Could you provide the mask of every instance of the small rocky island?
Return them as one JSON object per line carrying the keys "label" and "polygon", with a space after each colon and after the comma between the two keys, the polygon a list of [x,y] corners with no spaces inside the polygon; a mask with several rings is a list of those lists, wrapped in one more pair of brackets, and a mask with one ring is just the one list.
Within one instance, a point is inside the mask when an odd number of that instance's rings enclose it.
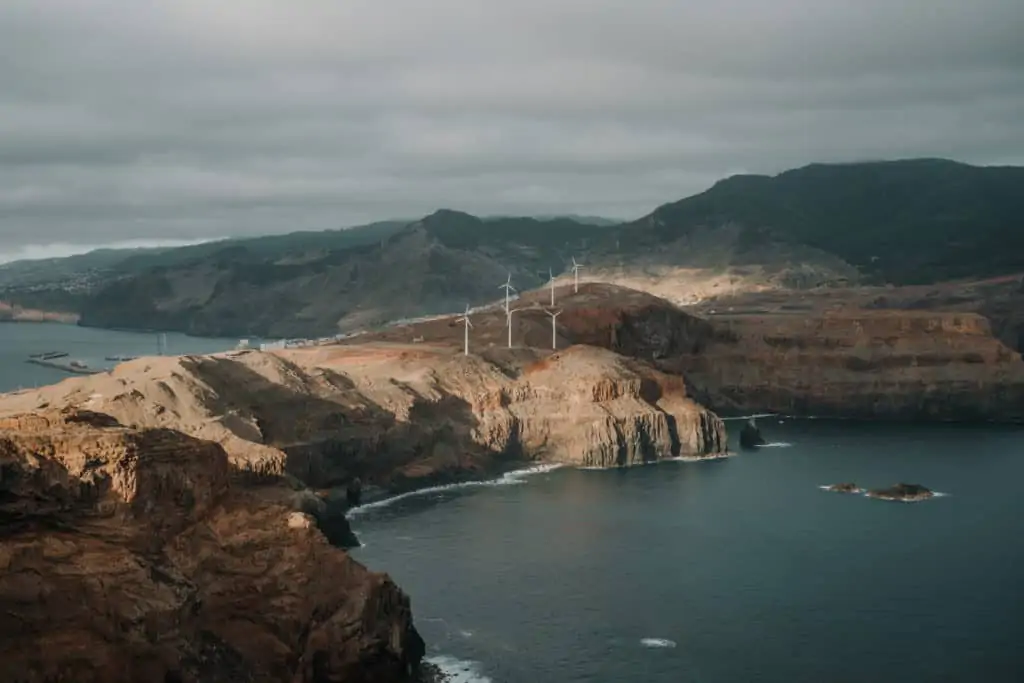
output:
{"label": "small rocky island", "polygon": [[823,487],[827,491],[844,493],[859,494],[864,492],[863,488],[858,487],[855,483],[849,482],[834,484]]}
{"label": "small rocky island", "polygon": [[750,418],[741,430],[739,437],[741,449],[755,449],[765,444],[766,442],[756,424],[754,418]]}
{"label": "small rocky island", "polygon": [[876,489],[868,491],[866,495],[870,497],[886,500],[910,502],[924,500],[934,497],[935,493],[923,486],[918,484],[900,483],[885,489]]}

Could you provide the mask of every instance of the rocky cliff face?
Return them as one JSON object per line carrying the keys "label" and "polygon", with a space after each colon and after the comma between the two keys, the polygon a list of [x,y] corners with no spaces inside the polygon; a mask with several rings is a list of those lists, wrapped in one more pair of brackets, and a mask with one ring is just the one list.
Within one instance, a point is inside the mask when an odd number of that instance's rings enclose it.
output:
{"label": "rocky cliff face", "polygon": [[131,429],[104,414],[80,410],[8,416],[0,421],[0,677],[6,681],[62,683],[265,681],[407,681],[423,653],[423,643],[414,629],[408,600],[386,576],[372,573],[326,542],[308,515],[295,509],[294,494],[271,478],[257,486],[240,481],[221,446],[166,429]]}
{"label": "rocky cliff face", "polygon": [[975,314],[913,311],[842,311],[812,315],[754,315],[712,318],[714,337],[700,353],[681,355],[665,363],[686,375],[701,399],[718,410],[730,412],[775,411],[792,414],[875,418],[1024,421],[1024,365],[1019,354],[994,337],[987,319]]}
{"label": "rocky cliff face", "polygon": [[112,373],[68,380],[59,385],[0,398],[0,413],[67,405],[108,413],[126,424],[174,429],[222,444],[234,468],[261,476],[291,475],[313,487],[331,487],[356,477],[397,491],[430,483],[482,476],[533,461],[593,466],[628,465],[671,457],[715,454],[726,450],[722,421],[689,398],[681,380],[599,348],[577,347],[552,355],[530,350],[466,356],[446,346],[370,343],[352,346],[317,347],[269,353],[249,352],[207,357],[143,359],[119,366]]}

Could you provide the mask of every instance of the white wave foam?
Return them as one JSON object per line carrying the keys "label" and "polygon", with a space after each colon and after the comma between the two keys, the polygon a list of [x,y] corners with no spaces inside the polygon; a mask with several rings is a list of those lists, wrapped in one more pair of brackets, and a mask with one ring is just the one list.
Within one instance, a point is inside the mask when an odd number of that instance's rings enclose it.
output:
{"label": "white wave foam", "polygon": [[616,465],[604,467],[600,466],[596,466],[576,467],[575,469],[582,471],[607,471],[654,465],[666,462],[693,462],[716,461],[732,457],[736,454],[728,451],[727,453],[702,456],[679,456],[659,459],[628,466],[620,468]]}
{"label": "white wave foam", "polygon": [[702,456],[679,456],[666,459],[666,461],[675,462],[700,462],[721,460],[733,457],[736,454],[731,452],[726,452],[726,453]]}
{"label": "white wave foam", "polygon": [[480,671],[480,665],[476,662],[458,659],[444,654],[425,658],[426,662],[438,668],[444,675],[447,683],[492,683],[491,679]]}
{"label": "white wave foam", "polygon": [[794,444],[787,442],[768,442],[770,443],[761,444],[758,448],[783,448],[790,447]]}
{"label": "white wave foam", "polygon": [[755,414],[743,416],[738,416],[726,417],[720,418],[724,421],[735,421],[744,420],[766,418],[771,417],[775,417],[779,414],[771,413],[758,413],[760,414]]}
{"label": "white wave foam", "polygon": [[676,642],[668,639],[654,638],[642,638],[640,642],[642,646],[652,648],[676,648]]}
{"label": "white wave foam", "polygon": [[385,507],[401,500],[413,497],[467,488],[512,485],[524,483],[524,479],[532,475],[546,473],[562,467],[561,463],[560,464],[540,465],[508,472],[495,479],[463,482],[434,486],[407,492],[352,508],[346,512],[346,519],[352,519],[369,510]]}

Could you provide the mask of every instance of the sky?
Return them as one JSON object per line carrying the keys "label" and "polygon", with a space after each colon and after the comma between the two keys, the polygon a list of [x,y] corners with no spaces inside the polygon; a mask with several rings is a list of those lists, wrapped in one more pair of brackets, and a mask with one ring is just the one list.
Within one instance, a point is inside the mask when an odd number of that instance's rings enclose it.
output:
{"label": "sky", "polygon": [[416,218],[443,207],[483,214],[583,214],[636,219],[663,203],[702,191],[720,178],[737,173],[774,173],[809,163],[941,156],[978,164],[1024,164],[1024,2],[1014,0],[505,0],[1,0],[0,5],[0,261],[19,254],[47,255],[111,244],[187,242],[226,236],[344,227],[381,219]]}

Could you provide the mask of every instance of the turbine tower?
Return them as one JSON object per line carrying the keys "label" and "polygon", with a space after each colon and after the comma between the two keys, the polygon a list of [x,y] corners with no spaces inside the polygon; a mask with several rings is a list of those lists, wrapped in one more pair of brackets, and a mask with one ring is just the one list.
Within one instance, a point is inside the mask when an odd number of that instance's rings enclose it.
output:
{"label": "turbine tower", "polygon": [[467,304],[464,315],[456,319],[456,322],[464,322],[464,355],[468,356],[469,348],[469,330],[472,326],[469,316],[470,312],[469,304]]}
{"label": "turbine tower", "polygon": [[506,317],[509,313],[510,296],[511,292],[517,291],[511,284],[511,273],[509,273],[506,283],[499,285],[499,289],[505,289],[505,307]]}
{"label": "turbine tower", "polygon": [[574,256],[572,258],[572,269],[574,276],[574,293],[578,293],[578,279],[579,271],[583,266],[576,261]]}
{"label": "turbine tower", "polygon": [[510,309],[506,314],[508,333],[508,348],[511,349],[512,347],[512,317],[514,313],[519,311],[521,309]]}
{"label": "turbine tower", "polygon": [[552,322],[552,349],[557,349],[556,322],[557,317],[561,314],[562,311],[547,311],[548,315],[551,316]]}
{"label": "turbine tower", "polygon": [[555,280],[552,271],[549,267],[549,282],[550,286],[551,306],[554,307],[555,303]]}

